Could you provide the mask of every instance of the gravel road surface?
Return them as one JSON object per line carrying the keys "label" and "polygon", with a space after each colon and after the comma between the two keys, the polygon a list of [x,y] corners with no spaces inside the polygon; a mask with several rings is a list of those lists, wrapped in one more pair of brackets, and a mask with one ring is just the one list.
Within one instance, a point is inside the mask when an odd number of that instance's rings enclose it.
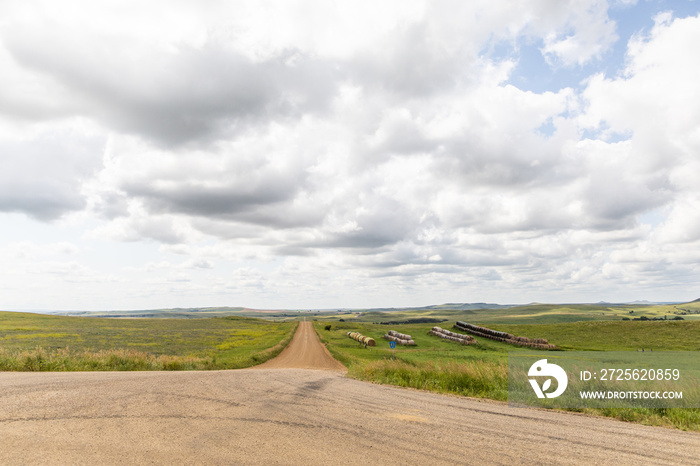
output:
{"label": "gravel road surface", "polygon": [[[0,464],[431,464],[700,464],[700,434],[641,426],[608,419],[541,410],[510,407],[504,404],[371,384],[345,378],[342,371],[301,368],[273,368],[279,361],[255,370],[185,372],[0,373]],[[317,347],[317,351],[327,354],[312,330],[311,323],[302,323],[294,341]],[[302,347],[289,345],[292,355]],[[287,363],[307,366],[308,361]]]}
{"label": "gravel road surface", "polygon": [[334,359],[324,345],[321,344],[319,339],[314,330],[311,322],[300,322],[299,327],[292,340],[286,348],[275,358],[253,368],[254,369],[293,368],[326,370],[346,372],[346,368],[338,361]]}

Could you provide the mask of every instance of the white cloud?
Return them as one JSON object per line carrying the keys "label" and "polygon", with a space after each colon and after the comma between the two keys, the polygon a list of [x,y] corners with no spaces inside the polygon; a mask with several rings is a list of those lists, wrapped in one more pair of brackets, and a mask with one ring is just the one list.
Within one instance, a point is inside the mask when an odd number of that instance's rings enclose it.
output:
{"label": "white cloud", "polygon": [[601,0],[592,0],[590,1],[573,1],[566,4],[560,2],[559,7],[567,9],[568,17],[562,28],[549,33],[545,38],[543,52],[548,59],[555,64],[560,63],[566,66],[582,65],[594,59],[599,59],[607,51],[618,38],[615,31],[615,23],[607,16],[608,2]]}
{"label": "white cloud", "polygon": [[[674,20],[668,13],[657,15],[654,28],[646,35],[637,36],[631,39],[628,50],[628,64],[622,77],[608,78],[598,74],[590,81],[584,94],[589,104],[581,122],[590,127],[606,127],[608,132],[628,135],[627,155],[622,157],[619,171],[623,175],[615,178],[615,192],[627,197],[631,195],[637,197],[639,208],[652,208],[655,199],[659,205],[673,205],[672,213],[657,236],[665,241],[688,241],[696,238],[696,229],[692,224],[692,209],[700,195],[700,190],[689,174],[698,169],[696,159],[700,144],[698,125],[700,121],[700,97],[696,77],[700,71],[700,62],[695,56],[693,44],[700,40],[700,16]],[[617,207],[625,204],[616,202]]]}
{"label": "white cloud", "polygon": [[697,129],[695,123],[700,116],[700,105],[693,97],[697,96],[698,90],[695,78],[700,70],[700,62],[693,57],[693,44],[700,39],[698,29],[700,18],[690,17],[671,21],[665,16],[665,20],[657,23],[647,36],[637,36],[631,39],[628,45],[628,63],[622,77],[606,77],[601,74],[595,75],[591,80],[584,95],[589,101],[585,122],[592,128],[606,123],[613,132],[622,133],[632,130],[648,132],[654,137],[668,141],[683,139]]}
{"label": "white cloud", "polygon": [[[700,41],[698,17],[679,19],[660,13],[652,29],[627,40],[627,57],[621,75],[609,75],[597,66],[618,38],[605,1],[580,2],[382,2],[212,2],[206,9],[186,2],[152,2],[146,6],[117,2],[95,5],[78,2],[8,3],[0,26],[0,211],[23,213],[44,222],[82,211],[83,239],[98,249],[123,241],[139,253],[119,268],[136,273],[118,286],[126,303],[164,299],[231,298],[278,302],[285,293],[304,302],[330,303],[333,286],[355,304],[393,305],[385,289],[396,289],[419,302],[466,300],[476,292],[494,296],[509,288],[498,300],[543,300],[532,292],[533,285],[556,297],[571,289],[572,297],[632,284],[637,276],[645,285],[666,274],[692,284],[692,266],[682,262],[677,247],[697,244],[700,227],[692,221],[700,196],[694,177],[700,141],[699,66],[693,46]],[[581,90],[565,87],[542,93],[524,91],[509,83],[522,43],[543,44],[541,52],[555,73],[593,69]],[[84,280],[96,268],[82,249],[64,271]],[[653,210],[663,217],[653,225],[641,225],[640,217]],[[513,56],[494,52],[502,44],[512,44]],[[138,291],[138,280],[147,275],[146,289]],[[658,246],[665,256],[648,254]]]}
{"label": "white cloud", "polygon": [[24,240],[26,241],[7,243],[0,248],[0,257],[4,257],[8,260],[16,259],[23,260],[27,260],[45,257],[70,256],[75,254],[81,249],[74,244],[69,242],[55,242],[42,244]]}
{"label": "white cloud", "polygon": [[50,125],[44,124],[4,124],[0,119],[0,212],[22,212],[41,220],[53,220],[68,212],[82,210],[85,206],[85,200],[81,192],[81,184],[95,175],[100,167],[103,147],[105,139],[101,130],[87,121],[80,119],[72,119]]}

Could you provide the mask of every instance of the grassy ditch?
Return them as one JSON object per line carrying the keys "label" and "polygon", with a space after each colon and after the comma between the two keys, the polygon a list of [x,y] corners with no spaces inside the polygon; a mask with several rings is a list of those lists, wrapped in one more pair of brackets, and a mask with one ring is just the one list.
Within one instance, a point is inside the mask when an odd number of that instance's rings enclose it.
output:
{"label": "grassy ditch", "polygon": [[191,319],[118,319],[51,316],[25,313],[0,312],[0,371],[89,371],[112,370],[194,370],[243,368],[259,364],[278,355],[291,339],[298,322],[274,322],[242,317]]}
{"label": "grassy ditch", "polygon": [[[367,323],[332,323],[330,330],[324,329],[330,322],[314,322],[314,327],[331,354],[348,368],[348,376],[361,380],[460,395],[504,401],[508,400],[508,351],[526,351],[507,344],[478,338],[479,344],[466,346],[427,335],[433,324],[418,324],[391,326]],[[608,321],[552,324],[504,325],[488,325],[491,328],[533,338],[545,338],[563,348],[579,350],[633,350],[644,347],[659,350],[697,351],[700,338],[700,322],[612,322]],[[587,409],[570,410],[609,417],[642,424],[700,431],[700,408],[623,408]],[[381,338],[390,328],[411,335],[416,343],[415,347],[397,346],[394,357],[387,341]],[[376,340],[377,346],[367,349],[347,337],[347,331],[357,331]],[[440,326],[447,328],[452,326],[446,322]],[[542,351],[543,358],[552,353]]]}

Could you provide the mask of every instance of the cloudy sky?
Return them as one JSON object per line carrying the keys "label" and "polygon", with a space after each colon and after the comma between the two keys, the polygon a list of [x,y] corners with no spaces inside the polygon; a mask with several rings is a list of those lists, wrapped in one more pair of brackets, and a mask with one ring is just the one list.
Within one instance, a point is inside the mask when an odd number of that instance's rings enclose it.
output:
{"label": "cloudy sky", "polygon": [[381,307],[481,301],[505,303],[652,300],[693,300],[700,295],[700,2],[689,0],[373,1],[65,1],[2,0],[0,14],[0,309],[96,310],[228,305],[262,308]]}

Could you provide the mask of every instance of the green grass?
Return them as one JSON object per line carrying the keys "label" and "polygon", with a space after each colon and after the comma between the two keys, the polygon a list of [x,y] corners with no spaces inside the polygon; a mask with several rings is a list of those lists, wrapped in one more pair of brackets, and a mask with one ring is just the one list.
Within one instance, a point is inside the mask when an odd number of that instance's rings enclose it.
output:
{"label": "green grass", "polygon": [[[375,324],[332,323],[330,331],[324,330],[326,323],[314,322],[315,329],[333,356],[348,368],[348,376],[363,380],[448,393],[502,400],[507,400],[507,361],[499,348],[502,344],[494,342],[488,342],[467,348],[457,344],[428,335],[429,324],[400,325],[400,331],[411,335],[416,343],[415,347],[396,346],[394,361],[387,341],[381,337],[393,327]],[[365,348],[346,336],[349,330],[357,331],[376,340],[377,346]]]}
{"label": "green grass", "polygon": [[627,350],[634,351],[638,349],[672,351],[700,351],[700,321],[591,321],[585,322],[535,325],[531,324],[512,325],[490,324],[490,328],[518,335],[523,335],[533,338],[544,338],[566,350],[597,351],[604,351]]}
{"label": "green grass", "polygon": [[71,317],[9,312],[0,312],[0,371],[72,371],[95,370],[182,370],[243,368],[261,363],[279,354],[290,340],[297,326],[296,322],[272,322],[253,318],[235,317],[192,319],[127,319]]}
{"label": "green grass", "polygon": [[[508,397],[508,351],[533,351],[477,337],[478,345],[464,346],[426,334],[434,324],[384,325],[361,322],[333,322],[319,320],[313,324],[318,334],[333,356],[348,367],[348,376],[362,380],[474,397],[506,401]],[[678,321],[661,322],[619,321],[589,321],[570,323],[487,325],[491,328],[531,338],[544,338],[566,350],[634,350],[641,348],[660,350],[693,351],[700,350],[700,322]],[[692,408],[608,408],[604,409],[578,409],[574,411],[606,416],[637,423],[700,431],[700,409]],[[416,347],[397,346],[394,360],[388,342],[381,337],[390,329],[410,334],[416,342]],[[376,340],[377,346],[365,348],[346,336],[347,331],[357,331]],[[449,329],[455,321],[436,325]],[[555,353],[542,351],[543,358]],[[323,328],[330,323],[330,331]]]}

